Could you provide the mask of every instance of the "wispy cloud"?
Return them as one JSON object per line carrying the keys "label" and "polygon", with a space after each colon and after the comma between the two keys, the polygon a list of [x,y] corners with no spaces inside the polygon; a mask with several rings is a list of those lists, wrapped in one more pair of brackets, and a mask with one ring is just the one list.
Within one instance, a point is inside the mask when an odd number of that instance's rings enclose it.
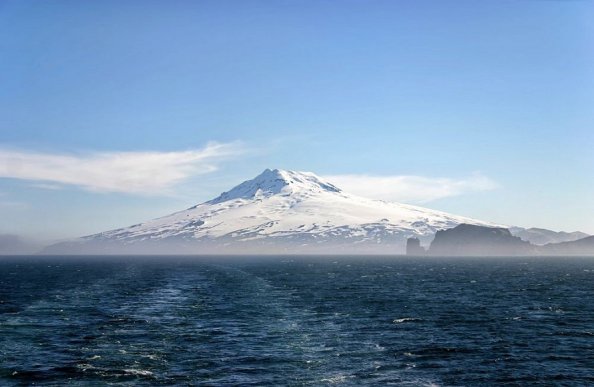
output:
{"label": "wispy cloud", "polygon": [[55,188],[56,184],[76,186],[86,190],[100,192],[118,192],[149,195],[170,193],[173,186],[193,176],[215,171],[222,160],[235,157],[244,152],[244,147],[238,143],[210,143],[200,149],[170,152],[108,152],[79,155],[42,153],[37,152],[0,149],[0,177],[27,180],[41,183],[40,187]]}
{"label": "wispy cloud", "polygon": [[431,177],[404,175],[392,176],[345,175],[324,176],[332,183],[348,192],[362,196],[376,199],[414,203],[425,203],[442,198],[456,196],[474,192],[493,190],[498,187],[496,182],[480,174],[475,174],[465,178],[458,179],[439,177]]}

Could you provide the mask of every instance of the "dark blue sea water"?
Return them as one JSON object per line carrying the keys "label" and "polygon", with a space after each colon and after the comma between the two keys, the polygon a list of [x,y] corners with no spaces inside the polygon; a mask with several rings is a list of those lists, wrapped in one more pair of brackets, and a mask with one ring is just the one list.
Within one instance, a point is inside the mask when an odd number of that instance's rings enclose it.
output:
{"label": "dark blue sea water", "polygon": [[483,258],[479,259],[425,258],[314,258],[278,257],[262,259],[184,258],[72,258],[0,258],[0,385],[100,385],[104,384],[145,385],[412,385],[594,385],[594,258]]}

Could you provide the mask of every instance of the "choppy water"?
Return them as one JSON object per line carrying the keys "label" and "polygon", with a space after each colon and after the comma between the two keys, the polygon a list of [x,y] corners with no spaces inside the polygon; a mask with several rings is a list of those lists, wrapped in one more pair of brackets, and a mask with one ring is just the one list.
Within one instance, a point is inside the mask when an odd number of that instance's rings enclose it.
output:
{"label": "choppy water", "polygon": [[449,385],[538,384],[585,385],[594,383],[594,258],[417,259],[405,258],[304,258],[284,257],[238,260],[161,258],[161,262],[146,258],[95,260],[23,259],[13,258],[0,259],[0,385],[42,384],[61,385],[133,384],[276,385]]}

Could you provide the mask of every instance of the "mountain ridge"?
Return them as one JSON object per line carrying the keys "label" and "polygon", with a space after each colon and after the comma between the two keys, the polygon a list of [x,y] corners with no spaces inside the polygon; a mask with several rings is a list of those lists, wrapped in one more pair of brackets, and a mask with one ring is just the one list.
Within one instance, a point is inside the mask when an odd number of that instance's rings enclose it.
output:
{"label": "mountain ridge", "polygon": [[590,235],[579,231],[569,232],[560,231],[558,232],[541,228],[537,228],[533,227],[531,228],[511,227],[510,230],[513,235],[518,237],[535,245],[541,246],[552,243],[570,242],[590,236]]}

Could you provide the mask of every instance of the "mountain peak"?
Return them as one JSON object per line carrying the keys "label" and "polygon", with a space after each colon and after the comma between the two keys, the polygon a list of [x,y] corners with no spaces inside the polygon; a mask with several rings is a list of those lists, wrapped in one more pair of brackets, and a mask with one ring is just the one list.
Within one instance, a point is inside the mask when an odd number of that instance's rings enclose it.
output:
{"label": "mountain peak", "polygon": [[235,199],[252,199],[280,194],[288,195],[293,193],[302,192],[341,192],[341,190],[311,172],[302,172],[277,169],[265,169],[262,173],[255,177],[240,184],[229,191],[223,193],[207,203],[213,204]]}

